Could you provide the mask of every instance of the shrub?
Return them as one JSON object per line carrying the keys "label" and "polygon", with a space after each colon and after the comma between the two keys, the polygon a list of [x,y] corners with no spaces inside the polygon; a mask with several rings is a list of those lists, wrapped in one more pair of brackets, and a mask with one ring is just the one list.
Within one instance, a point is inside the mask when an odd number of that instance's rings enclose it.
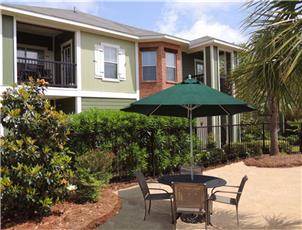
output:
{"label": "shrub", "polygon": [[20,211],[30,214],[37,212],[42,214],[49,211],[51,204],[57,200],[63,199],[67,192],[66,188],[69,183],[69,178],[72,173],[70,169],[70,163],[71,159],[69,150],[65,146],[68,134],[67,117],[62,112],[58,112],[54,110],[43,96],[46,84],[43,80],[34,83],[32,81],[20,87],[8,88],[2,95],[1,119],[2,125],[6,128],[8,132],[5,136],[1,138],[1,193],[2,215],[5,217]]}
{"label": "shrub", "polygon": [[207,151],[203,151],[197,154],[196,153],[195,160],[196,164],[199,165],[205,166],[216,165],[220,163],[224,163],[226,160],[226,156],[224,150],[219,148],[212,148]]}
{"label": "shrub", "polygon": [[111,169],[112,171],[112,164],[113,154],[106,152],[100,150],[100,149],[88,150],[85,154],[76,157],[75,170],[75,176],[73,179],[73,183],[76,187],[76,201],[80,203],[89,202],[96,202],[98,199],[101,185],[104,185],[108,183],[112,176]]}
{"label": "shrub", "polygon": [[117,111],[105,111],[94,109],[71,116],[71,125],[74,133],[69,143],[71,149],[81,154],[92,148],[100,148],[114,153],[113,169],[114,173],[121,175],[132,175],[133,171],[140,170],[146,173],[152,174],[153,170],[152,166],[154,157],[156,168],[156,173],[169,172],[188,161],[189,157],[189,136],[187,119],[167,117],[146,116],[134,113],[128,113]]}
{"label": "shrub", "polygon": [[224,145],[223,148],[226,153],[228,161],[229,160],[240,159],[244,159],[251,156],[257,156],[262,154],[262,143],[258,141],[251,141],[253,142],[249,142],[233,143],[231,144],[231,148],[229,148],[228,144]]}

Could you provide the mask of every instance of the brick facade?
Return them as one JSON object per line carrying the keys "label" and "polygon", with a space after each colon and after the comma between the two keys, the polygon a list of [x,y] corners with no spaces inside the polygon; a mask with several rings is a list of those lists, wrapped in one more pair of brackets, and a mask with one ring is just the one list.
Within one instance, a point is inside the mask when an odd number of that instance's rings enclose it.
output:
{"label": "brick facade", "polygon": [[[139,43],[139,76],[140,98],[145,97],[160,91],[182,81],[182,58],[181,47],[177,45],[171,44],[164,42],[146,42],[142,43]],[[142,50],[149,49],[156,50],[157,54],[156,80],[152,81],[144,81],[142,74]],[[170,82],[172,81],[167,81],[166,76],[166,60],[165,56],[166,49],[173,50],[176,54],[176,81]]]}

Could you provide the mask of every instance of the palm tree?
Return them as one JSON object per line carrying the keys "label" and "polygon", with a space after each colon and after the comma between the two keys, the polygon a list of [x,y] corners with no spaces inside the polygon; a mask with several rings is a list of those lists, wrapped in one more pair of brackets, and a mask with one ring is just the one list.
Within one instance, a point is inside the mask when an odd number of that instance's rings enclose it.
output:
{"label": "palm tree", "polygon": [[278,134],[279,112],[290,110],[301,105],[301,90],[302,86],[301,82],[302,72],[302,42],[301,11],[302,7],[300,1],[287,2],[275,1],[260,1],[258,2],[251,2],[247,4],[248,9],[252,9],[252,13],[248,16],[245,22],[245,26],[254,30],[249,41],[246,45],[245,50],[241,55],[241,63],[234,72],[232,78],[236,86],[236,94],[256,105],[259,107],[265,106],[270,116],[271,155],[279,153],[278,140]]}

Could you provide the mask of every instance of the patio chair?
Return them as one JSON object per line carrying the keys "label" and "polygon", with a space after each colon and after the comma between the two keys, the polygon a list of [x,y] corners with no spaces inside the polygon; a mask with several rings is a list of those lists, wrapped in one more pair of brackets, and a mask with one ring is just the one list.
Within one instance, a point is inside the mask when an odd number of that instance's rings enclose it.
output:
{"label": "patio chair", "polygon": [[205,214],[205,227],[207,230],[208,218],[208,199],[207,188],[206,186],[202,184],[192,183],[173,183],[173,201],[174,205],[173,212],[174,222],[176,225],[176,220],[178,215],[185,214]]}
{"label": "patio chair", "polygon": [[[237,188],[238,190],[237,192],[231,191],[222,191],[218,190],[214,192],[212,190],[212,193],[210,197],[210,201],[213,201],[228,204],[233,205],[237,208],[236,209],[237,225],[239,226],[239,220],[238,211],[238,207],[241,195],[242,195],[243,189],[248,178],[247,176],[244,176],[241,181],[240,185],[238,186],[226,185],[223,187]],[[234,194],[237,196],[234,198],[224,196],[216,195],[218,193]]]}
{"label": "patio chair", "polygon": [[[168,199],[170,200],[171,210],[171,214],[172,216],[173,214],[173,210],[172,196],[173,194],[168,192],[167,190],[160,188],[152,188],[147,185],[150,184],[161,184],[157,182],[149,182],[147,183],[144,176],[141,172],[135,172],[134,175],[135,175],[141,190],[143,196],[145,208],[144,220],[146,219],[147,207],[147,201],[149,201],[149,205],[148,214],[150,214],[151,206],[151,201],[154,200],[164,200]],[[164,191],[161,193],[150,193],[150,190]],[[172,217],[172,224],[173,222],[173,217],[173,215]]]}
{"label": "patio chair", "polygon": [[[183,175],[191,174],[191,167],[189,166],[181,166],[180,169],[180,174]],[[205,168],[197,166],[193,166],[193,171],[194,175],[202,175],[203,173],[203,169]]]}

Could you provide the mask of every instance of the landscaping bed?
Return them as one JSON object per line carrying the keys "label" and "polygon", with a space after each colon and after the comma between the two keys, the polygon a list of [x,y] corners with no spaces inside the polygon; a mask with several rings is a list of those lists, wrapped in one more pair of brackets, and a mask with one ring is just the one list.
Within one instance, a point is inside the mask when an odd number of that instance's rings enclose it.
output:
{"label": "landscaping bed", "polygon": [[117,194],[116,195],[112,189],[108,188],[101,191],[101,197],[98,202],[94,203],[77,204],[68,202],[59,203],[55,205],[51,208],[51,214],[48,216],[42,218],[38,218],[34,220],[23,220],[13,221],[3,220],[1,221],[3,225],[2,228],[14,230],[47,229],[94,229],[98,226],[102,224],[112,217],[117,214],[121,206],[120,200]]}
{"label": "landscaping bed", "polygon": [[267,155],[263,155],[258,157],[250,158],[244,160],[245,165],[249,166],[264,167],[270,168],[285,167],[283,168],[289,167],[302,166],[302,154],[290,154],[292,155],[286,154],[278,154],[280,155],[273,156]]}

